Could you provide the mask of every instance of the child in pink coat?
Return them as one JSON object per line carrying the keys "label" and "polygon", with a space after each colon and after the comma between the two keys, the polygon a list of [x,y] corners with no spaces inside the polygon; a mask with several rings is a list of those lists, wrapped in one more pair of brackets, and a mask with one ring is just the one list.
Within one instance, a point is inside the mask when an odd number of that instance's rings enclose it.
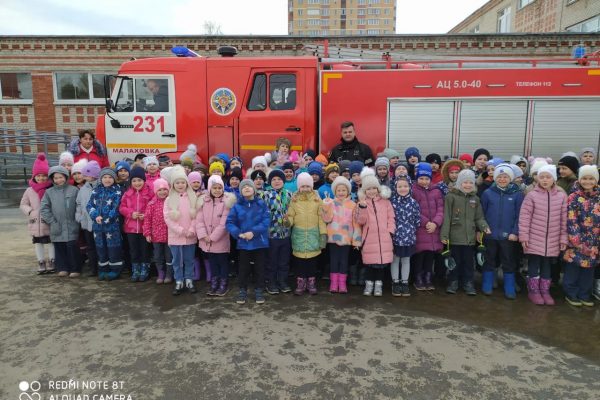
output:
{"label": "child in pink coat", "polygon": [[530,301],[539,305],[554,305],[554,301],[549,291],[551,284],[551,259],[559,256],[560,251],[564,251],[568,243],[567,230],[567,195],[556,186],[557,174],[556,167],[552,165],[545,165],[538,170],[537,177],[538,184],[526,196],[521,207],[519,217],[519,240],[523,247],[524,252],[528,257],[528,276],[527,283]]}
{"label": "child in pink coat", "polygon": [[229,235],[226,226],[227,217],[231,208],[235,203],[237,199],[235,195],[224,191],[225,187],[222,178],[217,175],[212,175],[208,181],[208,193],[200,197],[198,202],[199,210],[196,219],[196,231],[199,241],[199,245],[210,263],[211,273],[210,289],[207,295],[212,296],[225,296],[228,291],[228,273],[230,245]]}
{"label": "child in pink coat", "polygon": [[[48,225],[44,222],[40,216],[41,201],[47,188],[52,187],[52,183],[48,178],[49,165],[44,153],[39,153],[33,165],[32,174],[32,178],[28,181],[29,186],[24,193],[20,205],[20,209],[28,217],[28,227],[35,249],[38,265],[37,273],[41,275],[54,272],[54,247],[50,240],[50,230]],[[48,260],[47,263],[45,259],[44,248],[46,244],[48,248]]]}
{"label": "child in pink coat", "polygon": [[143,234],[143,222],[145,217],[146,207],[154,195],[153,190],[146,183],[146,177],[144,169],[138,166],[134,166],[131,170],[130,175],[130,184],[129,188],[122,197],[119,210],[124,219],[123,228],[128,241],[132,267],[131,282],[142,282],[147,280],[149,276],[150,262],[150,248]]}
{"label": "child in pink coat", "polygon": [[164,204],[166,199],[169,194],[169,183],[165,180],[161,178],[154,181],[153,186],[155,196],[148,204],[144,215],[143,226],[143,233],[146,241],[152,245],[153,249],[153,257],[157,271],[157,284],[168,284],[172,282],[173,273],[172,260],[172,255],[168,245],[168,229],[163,214]]}
{"label": "child in pink coat", "polygon": [[358,193],[358,210],[357,221],[362,227],[362,236],[363,240],[362,255],[363,263],[367,269],[367,278],[363,295],[368,296],[383,296],[382,288],[385,272],[393,260],[393,247],[392,236],[395,231],[395,214],[390,200],[391,190],[386,185],[381,185],[371,169],[366,167],[361,174],[361,188]]}

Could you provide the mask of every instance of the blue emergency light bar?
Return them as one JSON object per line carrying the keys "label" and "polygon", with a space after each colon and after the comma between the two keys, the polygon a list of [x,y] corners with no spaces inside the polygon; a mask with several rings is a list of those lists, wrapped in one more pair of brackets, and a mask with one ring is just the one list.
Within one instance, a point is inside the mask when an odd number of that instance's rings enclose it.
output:
{"label": "blue emergency light bar", "polygon": [[178,57],[200,57],[200,55],[191,50],[184,46],[176,46],[171,49],[171,52],[177,56]]}

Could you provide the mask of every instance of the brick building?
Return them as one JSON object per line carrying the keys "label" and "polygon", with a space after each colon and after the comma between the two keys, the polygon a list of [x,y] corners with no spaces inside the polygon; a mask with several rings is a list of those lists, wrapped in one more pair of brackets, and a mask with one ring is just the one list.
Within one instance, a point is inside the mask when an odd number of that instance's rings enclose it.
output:
{"label": "brick building", "polygon": [[563,31],[576,32],[600,32],[600,0],[490,0],[452,29],[449,33],[499,33],[522,32],[559,32]]}
{"label": "brick building", "polygon": [[[304,49],[306,44],[316,43],[314,38],[306,37],[282,36],[248,37],[234,36],[122,37],[67,36],[63,37],[5,36],[0,38],[0,127],[12,129],[32,129],[41,131],[62,132],[74,135],[81,129],[94,128],[96,117],[104,112],[103,75],[117,72],[121,63],[131,58],[171,56],[170,49],[175,45],[184,44],[202,55],[216,56],[218,47],[226,44],[238,47],[240,55],[263,56],[292,55],[307,55]],[[373,54],[388,52],[403,58],[430,56],[463,56],[552,57],[569,55],[573,46],[583,42],[588,48],[600,49],[600,39],[599,35],[562,33],[556,34],[518,35],[398,35],[363,37],[358,36],[330,37],[330,46],[358,50],[368,50]]]}
{"label": "brick building", "polygon": [[288,0],[288,35],[322,36],[335,35],[369,35],[394,34],[396,30],[396,0]]}

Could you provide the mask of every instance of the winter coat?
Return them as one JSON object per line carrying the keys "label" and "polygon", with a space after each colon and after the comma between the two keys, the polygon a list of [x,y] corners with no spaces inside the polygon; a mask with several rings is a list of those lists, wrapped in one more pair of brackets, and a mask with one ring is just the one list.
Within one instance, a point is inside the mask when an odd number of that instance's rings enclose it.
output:
{"label": "winter coat", "polygon": [[416,242],[416,232],[420,225],[420,208],[416,200],[409,195],[405,196],[401,196],[394,192],[391,199],[392,206],[394,210],[395,220],[395,231],[393,237],[393,244],[397,246],[413,246]]}
{"label": "winter coat", "polygon": [[[270,216],[268,208],[264,201],[256,196],[252,200],[248,200],[244,197],[240,197],[237,202],[231,209],[227,217],[226,226],[229,233],[237,242],[237,249],[250,251],[269,247],[268,231],[270,223]],[[250,240],[240,238],[239,235],[247,232],[252,232],[254,237]]]}
{"label": "winter coat", "polygon": [[197,243],[197,236],[195,226],[195,214],[193,217],[190,212],[190,204],[187,192],[184,192],[180,194],[171,194],[180,196],[178,210],[174,211],[170,210],[168,205],[168,201],[164,201],[163,212],[164,219],[168,229],[168,244],[180,246],[187,245],[191,245]]}
{"label": "winter coat", "polygon": [[291,238],[293,255],[299,258],[312,258],[318,256],[321,252],[321,248],[325,246],[325,241],[321,242],[321,235],[327,235],[327,229],[320,212],[322,201],[315,190],[308,193],[303,193],[297,192],[293,197],[288,212],[287,222],[286,224],[292,228]]}
{"label": "winter coat", "polygon": [[328,193],[330,198],[333,198],[334,196],[332,189],[331,183],[327,182],[323,184],[323,185],[319,187],[318,192],[321,199],[325,199]]}
{"label": "winter coat", "polygon": [[519,214],[523,199],[523,193],[518,189],[517,185],[510,183],[506,189],[502,190],[494,183],[483,194],[481,198],[481,202],[486,220],[491,231],[490,238],[494,240],[507,240],[509,235],[513,234],[518,236],[519,232]]}
{"label": "winter coat", "polygon": [[[100,183],[93,189],[89,200],[86,206],[89,215],[92,220],[92,228],[93,232],[120,232],[120,228],[119,205],[121,200],[122,194],[120,187],[116,184],[108,187],[104,186]],[[96,221],[97,216],[101,216],[102,220],[99,225]]]}
{"label": "winter coat", "polygon": [[[224,193],[224,195],[218,198],[214,198],[209,195],[202,196],[199,200],[199,210],[196,219],[196,231],[199,242],[199,247],[204,251],[210,253],[229,253],[230,249],[230,240],[226,225],[227,217],[230,210],[237,201],[236,195],[230,193]],[[210,244],[202,239],[210,237]]]}
{"label": "winter coat", "polygon": [[139,234],[143,233],[143,220],[133,218],[132,213],[136,212],[144,214],[147,206],[154,196],[154,192],[147,185],[143,185],[140,191],[136,190],[131,186],[123,195],[120,203],[119,210],[124,219],[123,230],[126,233],[130,233]]}
{"label": "winter coat", "polygon": [[98,140],[94,139],[92,149],[89,153],[84,150],[83,149],[80,144],[80,140],[77,136],[77,138],[72,139],[69,145],[68,150],[73,156],[75,163],[82,159],[87,159],[89,163],[89,161],[97,161],[101,168],[108,167],[110,166],[108,158],[106,151],[104,147]]}
{"label": "winter coat", "polygon": [[519,219],[519,241],[528,243],[527,249],[523,250],[525,254],[532,254],[547,257],[558,257],[560,250],[560,245],[568,245],[566,224],[567,218],[567,196],[555,186],[549,192],[538,185],[530,193],[525,196],[520,210]]}
{"label": "winter coat", "polygon": [[290,192],[292,194],[294,194],[298,189],[297,184],[295,179],[292,179],[294,180],[284,182],[284,188]]}
{"label": "winter coat", "polygon": [[148,204],[146,208],[143,223],[143,235],[146,237],[150,237],[152,243],[168,243],[168,228],[166,224],[163,212],[166,198],[158,198],[156,195]]}
{"label": "winter coat", "polygon": [[82,229],[92,232],[93,222],[89,215],[87,211],[87,205],[91,196],[93,189],[98,185],[98,181],[93,182],[86,182],[79,190],[76,201],[76,221],[80,224]]}
{"label": "winter coat", "polygon": [[347,198],[341,202],[336,199],[331,198],[324,201],[322,207],[322,219],[327,225],[327,242],[341,246],[350,245],[359,248],[362,244],[362,230],[356,219],[357,216],[356,211],[357,204]]}
{"label": "winter coat", "polygon": [[158,171],[153,175],[147,172],[145,175],[146,175],[146,186],[148,186],[149,187],[151,191],[153,191],[153,187],[154,181],[155,181],[161,177],[160,175],[160,171]]}
{"label": "winter coat", "polygon": [[365,199],[367,205],[365,208],[357,206],[357,223],[362,226],[363,234],[362,259],[364,264],[377,265],[388,264],[392,262],[393,258],[393,247],[392,236],[396,230],[395,223],[395,214],[391,203],[388,199],[377,196],[375,199]]}
{"label": "winter coat", "polygon": [[50,232],[50,227],[44,222],[40,216],[41,200],[37,192],[29,186],[24,193],[20,203],[20,209],[28,218],[28,229],[31,236],[36,237],[40,237],[49,236]]}
{"label": "winter coat", "polygon": [[475,191],[466,194],[454,187],[445,198],[444,205],[444,220],[440,235],[442,241],[447,240],[452,245],[456,245],[471,246],[477,243],[476,230],[485,231],[488,227],[480,201]]}
{"label": "winter coat", "polygon": [[600,259],[599,250],[600,252],[600,187],[596,186],[592,193],[585,193],[582,189],[568,196],[567,219],[568,247],[564,254],[564,260],[570,263],[574,263],[582,268],[587,268],[594,267]]}
{"label": "winter coat", "polygon": [[[415,183],[412,187],[412,195],[419,205],[420,211],[420,224],[417,231],[416,252],[428,251],[432,251],[436,252],[441,250],[443,246],[440,240],[440,231],[444,218],[444,201],[442,193],[436,186],[430,186],[426,189]],[[428,222],[432,222],[436,224],[436,230],[432,233],[427,233],[426,226]]]}
{"label": "winter coat", "polygon": [[568,195],[572,193],[578,189],[574,189],[574,186],[577,181],[577,177],[575,175],[571,175],[571,176],[565,178],[561,177],[557,180],[557,185],[563,189]]}
{"label": "winter coat", "polygon": [[371,148],[366,144],[359,142],[356,136],[351,142],[347,142],[342,138],[339,144],[334,147],[330,153],[329,160],[339,164],[342,160],[355,161],[355,160],[363,162],[366,166],[371,166],[375,162]]}
{"label": "winter coat", "polygon": [[50,238],[52,242],[66,242],[78,240],[80,228],[75,218],[76,208],[76,200],[78,192],[77,188],[66,183],[60,186],[54,186],[46,190],[41,202],[40,216],[50,227]]}
{"label": "winter coat", "polygon": [[268,208],[270,214],[269,237],[271,239],[282,239],[290,237],[290,228],[284,225],[284,218],[288,211],[289,206],[291,202],[292,194],[287,189],[283,188],[278,191],[273,189],[266,190],[260,193],[260,198],[264,201]]}

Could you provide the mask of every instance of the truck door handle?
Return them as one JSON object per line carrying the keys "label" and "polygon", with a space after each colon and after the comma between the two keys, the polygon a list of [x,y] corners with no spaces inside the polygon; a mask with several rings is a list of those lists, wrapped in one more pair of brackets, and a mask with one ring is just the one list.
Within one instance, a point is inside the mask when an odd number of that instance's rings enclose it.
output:
{"label": "truck door handle", "polygon": [[286,128],[286,131],[295,131],[297,132],[301,131],[301,128],[296,126],[290,126]]}
{"label": "truck door handle", "polygon": [[165,134],[160,135],[163,137],[168,137],[173,138],[177,135],[169,133],[165,133]]}

